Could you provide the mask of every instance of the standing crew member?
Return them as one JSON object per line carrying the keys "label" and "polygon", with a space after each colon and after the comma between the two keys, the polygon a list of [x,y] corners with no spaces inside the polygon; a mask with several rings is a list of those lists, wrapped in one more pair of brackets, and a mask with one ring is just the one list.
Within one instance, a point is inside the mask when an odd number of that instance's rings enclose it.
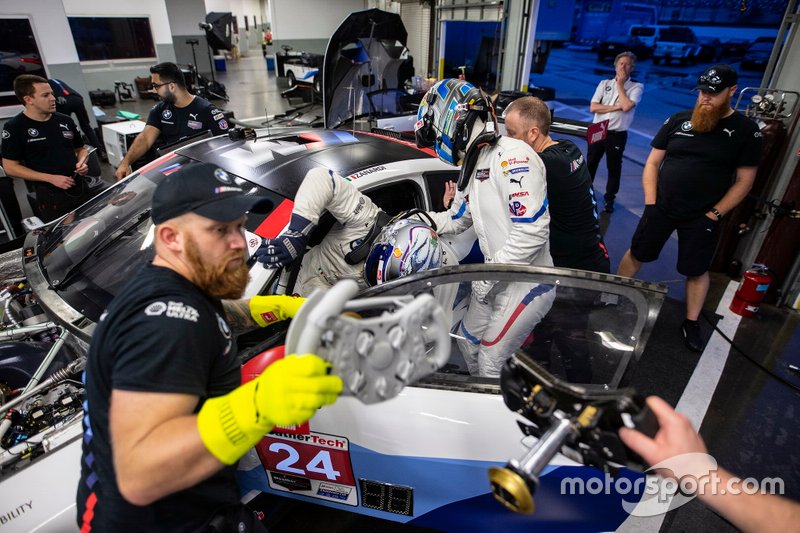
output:
{"label": "standing crew member", "polygon": [[86,160],[88,154],[75,123],[68,117],[56,112],[56,100],[47,79],[33,75],[20,75],[14,81],[14,90],[17,97],[24,106],[25,110],[4,124],[2,136],[2,160],[5,171],[9,176],[33,182],[35,194],[35,212],[43,221],[49,222],[69,212],[92,197],[85,177],[88,171]]}
{"label": "standing crew member", "polygon": [[622,158],[627,141],[627,131],[633,122],[636,105],[641,101],[644,85],[631,79],[631,74],[635,67],[636,57],[632,52],[626,51],[616,56],[614,63],[616,73],[615,78],[603,80],[599,83],[591,100],[590,111],[595,114],[593,122],[597,123],[609,119],[607,135],[603,141],[590,144],[588,150],[588,169],[593,181],[602,156],[606,155],[608,175],[605,196],[605,212],[613,213],[615,198],[620,186]]}
{"label": "standing crew member", "polygon": [[206,131],[211,131],[214,136],[227,132],[229,126],[222,112],[215,106],[201,97],[193,95],[187,91],[184,77],[179,67],[173,63],[165,62],[151,67],[151,88],[159,97],[161,101],[150,110],[146,126],[142,132],[138,135],[121,162],[115,173],[116,179],[119,180],[130,174],[132,164],[151,150],[167,146]]}
{"label": "standing crew member", "polygon": [[343,385],[339,377],[326,375],[329,365],[315,355],[289,356],[269,366],[259,377],[243,385],[235,335],[245,329],[293,317],[304,300],[287,296],[256,296],[248,300],[227,300],[241,298],[249,277],[244,234],[245,213],[263,200],[248,194],[223,170],[207,163],[190,163],[162,180],[154,192],[152,210],[155,256],[115,297],[100,320],[92,338],[84,378],[86,389],[82,470],[77,499],[78,523],[82,531],[203,531],[212,519],[222,531],[258,531],[237,525],[243,520],[255,522],[247,512],[241,512],[234,463],[276,425],[290,426],[310,419],[319,407],[334,402]]}
{"label": "standing crew member", "polygon": [[90,145],[98,149],[98,153],[100,158],[107,161],[107,156],[103,145],[99,140],[90,122],[83,98],[80,94],[64,82],[57,79],[49,79],[48,81],[53,92],[56,98],[56,111],[70,117],[75,114],[80,128],[87,139]]}
{"label": "standing crew member", "polygon": [[570,140],[554,140],[548,135],[551,121],[549,108],[543,101],[535,97],[523,97],[512,102],[505,110],[505,124],[508,135],[525,142],[538,153],[545,165],[550,217],[550,250],[554,266],[610,273],[610,261],[599,227],[594,191],[583,155],[578,147]]}
{"label": "standing crew member", "polygon": [[[463,80],[442,80],[429,89],[421,103],[415,128],[416,143],[420,147],[432,147],[440,159],[452,165],[462,165],[457,194],[448,211],[430,214],[440,234],[459,233],[474,225],[480,248],[487,263],[553,266],[549,243],[549,217],[544,165],[538,155],[524,142],[507,137],[499,137],[491,103],[478,88]],[[505,361],[521,344],[549,310],[555,297],[554,286],[541,284],[482,280],[472,282],[472,291],[466,314],[459,327],[459,346],[472,375],[498,377]]]}
{"label": "standing crew member", "polygon": [[631,246],[622,259],[618,269],[618,275],[634,277],[643,263],[655,261],[671,233],[677,229],[679,246],[677,269],[686,278],[686,316],[681,329],[687,348],[700,353],[704,347],[698,321],[709,287],[708,273],[718,241],[719,221],[745,198],[753,184],[761,155],[761,133],[755,122],[730,108],[731,98],[736,91],[738,76],[733,68],[725,64],[717,64],[707,69],[698,79],[698,96],[694,110],[682,111],[671,116],[662,126],[651,143],[653,147],[644,167],[642,179],[645,209],[633,236]]}

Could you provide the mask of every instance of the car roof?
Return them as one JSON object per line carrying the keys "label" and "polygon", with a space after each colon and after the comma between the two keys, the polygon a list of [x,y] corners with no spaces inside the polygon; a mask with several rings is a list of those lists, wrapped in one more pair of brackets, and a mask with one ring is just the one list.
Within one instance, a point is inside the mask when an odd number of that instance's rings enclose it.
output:
{"label": "car roof", "polygon": [[303,178],[310,169],[321,166],[332,170],[343,176],[355,175],[360,171],[389,163],[422,159],[437,159],[434,152],[428,149],[419,149],[412,143],[376,134],[338,130],[302,130],[270,136],[254,141],[231,142],[226,136],[220,136],[179,149],[177,154],[193,159],[215,164],[234,174],[289,198],[293,198]]}

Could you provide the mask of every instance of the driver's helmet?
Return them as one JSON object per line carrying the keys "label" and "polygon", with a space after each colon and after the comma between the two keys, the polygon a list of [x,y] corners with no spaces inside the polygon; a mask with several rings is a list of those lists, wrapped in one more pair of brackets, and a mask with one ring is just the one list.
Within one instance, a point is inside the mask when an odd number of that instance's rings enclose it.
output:
{"label": "driver's helmet", "polygon": [[485,124],[491,113],[491,103],[477,87],[466,81],[457,79],[448,79],[438,82],[430,88],[421,101],[415,126],[415,135],[416,143],[419,148],[433,148],[440,159],[452,165],[458,165],[469,140],[476,119],[481,118]]}
{"label": "driver's helmet", "polygon": [[390,222],[384,227],[374,241],[365,263],[364,274],[366,282],[372,286],[420,271],[432,269],[440,267],[442,263],[442,249],[440,244],[439,237],[432,227],[417,219],[411,218],[401,218]]}

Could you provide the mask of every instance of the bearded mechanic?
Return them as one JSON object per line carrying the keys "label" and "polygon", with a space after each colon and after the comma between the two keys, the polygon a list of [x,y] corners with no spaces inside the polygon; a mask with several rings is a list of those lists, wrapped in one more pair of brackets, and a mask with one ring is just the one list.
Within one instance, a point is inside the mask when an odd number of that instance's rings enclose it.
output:
{"label": "bearded mechanic", "polygon": [[338,377],[326,375],[328,365],[316,355],[290,356],[271,365],[257,378],[242,386],[235,335],[245,329],[294,316],[304,299],[284,296],[259,296],[239,301],[249,278],[243,229],[246,212],[261,203],[260,198],[248,195],[221,169],[207,163],[190,163],[161,181],[154,194],[151,215],[153,221],[155,257],[117,295],[99,321],[90,346],[84,379],[86,387],[82,473],[77,495],[78,523],[83,531],[199,531],[213,519],[221,530],[258,531],[261,524],[243,522],[233,464],[276,425],[293,425],[309,419],[320,406],[334,402],[343,385]]}
{"label": "bearded mechanic", "polygon": [[[429,213],[441,234],[459,233],[474,225],[481,251],[487,263],[553,266],[549,241],[549,217],[544,164],[532,148],[520,140],[498,136],[493,109],[488,99],[474,86],[463,80],[442,80],[432,87],[422,100],[415,129],[416,142],[419,147],[433,147],[440,159],[452,165],[462,165],[456,196],[448,212]],[[460,323],[458,344],[472,375],[498,377],[504,363],[548,312],[555,297],[554,287],[546,284],[486,281],[472,282],[472,292],[466,314]]]}
{"label": "bearded mechanic", "polygon": [[731,99],[737,88],[738,75],[730,65],[718,64],[705,70],[698,78],[698,96],[693,110],[678,112],[667,119],[651,142],[652,149],[645,164],[642,179],[645,209],[632,238],[631,248],[623,255],[617,273],[622,276],[634,277],[643,263],[655,261],[673,230],[678,232],[678,252],[677,271],[686,277],[686,317],[681,327],[686,346],[691,351],[702,352],[704,348],[698,321],[709,287],[709,270],[718,241],[720,220],[746,197],[754,182],[761,154],[761,132],[754,121],[731,108]]}
{"label": "bearded mechanic", "polygon": [[188,92],[182,71],[175,63],[165,62],[150,67],[151,79],[151,90],[159,97],[160,102],[153,106],[150,110],[145,128],[136,138],[115,172],[116,179],[121,180],[131,172],[131,165],[144,156],[153,148],[159,148],[176,143],[205,131],[211,131],[212,135],[219,135],[227,132],[229,125],[222,112],[213,104],[201,97]]}

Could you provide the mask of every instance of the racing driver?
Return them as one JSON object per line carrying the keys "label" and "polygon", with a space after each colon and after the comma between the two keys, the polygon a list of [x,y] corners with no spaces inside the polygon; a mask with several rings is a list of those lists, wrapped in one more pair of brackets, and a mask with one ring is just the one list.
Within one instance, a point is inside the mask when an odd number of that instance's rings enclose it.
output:
{"label": "racing driver", "polygon": [[[490,102],[480,90],[464,80],[448,79],[439,82],[429,89],[420,105],[415,131],[417,146],[433,148],[440,159],[452,165],[462,165],[456,196],[448,211],[430,214],[440,234],[459,233],[474,225],[481,251],[487,263],[553,266],[549,245],[549,217],[544,163],[532,148],[521,140],[498,136],[495,115]],[[472,282],[472,292],[467,312],[460,324],[458,342],[471,375],[498,377],[505,361],[522,343],[549,310],[555,297],[554,286],[543,284],[480,280]]]}

